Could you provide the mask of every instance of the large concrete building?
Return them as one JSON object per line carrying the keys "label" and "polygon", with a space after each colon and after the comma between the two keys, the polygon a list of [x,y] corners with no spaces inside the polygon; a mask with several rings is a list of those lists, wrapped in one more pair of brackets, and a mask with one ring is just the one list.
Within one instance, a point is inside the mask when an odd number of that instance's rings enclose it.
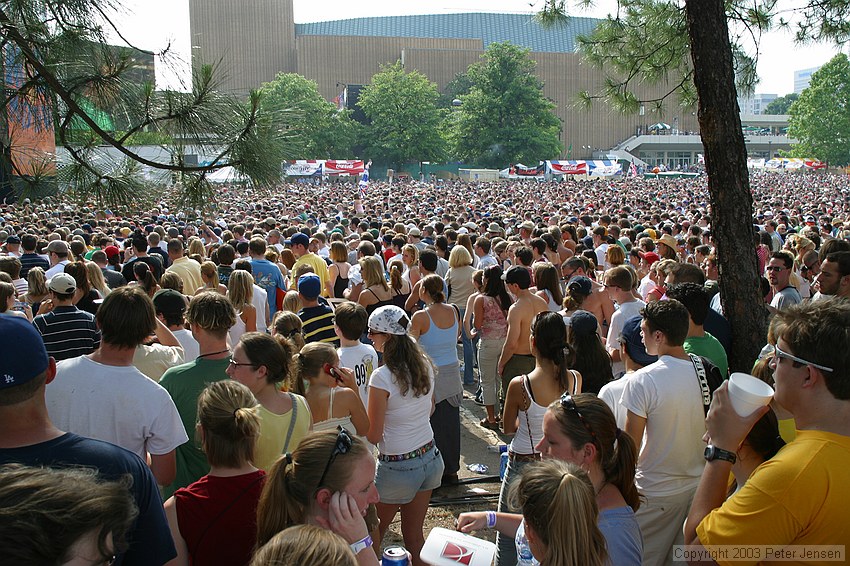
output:
{"label": "large concrete building", "polygon": [[[401,61],[405,68],[422,72],[441,88],[478,59],[490,43],[506,41],[528,48],[537,64],[536,73],[544,85],[544,95],[556,104],[556,112],[562,122],[561,141],[565,150],[561,158],[577,159],[603,156],[607,150],[640,133],[647,133],[651,125],[660,122],[674,124],[682,132],[699,130],[694,111],[681,109],[673,99],[666,101],[661,113],[649,106],[633,116],[619,113],[600,100],[589,111],[574,108],[579,91],[600,92],[604,84],[603,72],[590,68],[576,52],[576,36],[590,33],[600,20],[574,17],[564,26],[553,29],[543,29],[529,15],[478,13],[375,17],[296,24],[293,15],[293,0],[250,0],[241,4],[230,0],[190,0],[190,26],[194,65],[217,62],[223,75],[222,89],[242,94],[272,79],[279,72],[295,72],[316,81],[323,96],[331,101],[347,85],[366,85],[383,64]],[[642,99],[655,99],[670,89],[665,86],[637,88]]]}

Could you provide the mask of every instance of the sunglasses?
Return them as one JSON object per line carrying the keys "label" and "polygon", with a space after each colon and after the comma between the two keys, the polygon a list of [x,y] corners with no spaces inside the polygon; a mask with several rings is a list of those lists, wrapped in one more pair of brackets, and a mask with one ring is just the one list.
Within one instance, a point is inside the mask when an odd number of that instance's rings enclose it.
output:
{"label": "sunglasses", "polygon": [[317,489],[321,487],[324,483],[325,479],[330,467],[338,455],[342,454],[346,454],[351,450],[352,444],[352,440],[348,432],[340,426],[338,427],[338,432],[334,448],[317,485]]}
{"label": "sunglasses", "polygon": [[815,269],[815,265],[810,265],[812,266],[806,265],[805,264],[801,266],[800,269],[802,273],[805,273],[814,269]]}
{"label": "sunglasses", "polygon": [[785,267],[777,266],[768,266],[764,269],[768,272],[769,272],[773,271],[778,272],[782,271],[786,269]]}
{"label": "sunglasses", "polygon": [[776,358],[784,358],[801,365],[811,366],[827,372],[834,372],[833,368],[832,368],[817,364],[795,356],[780,349],[778,345],[774,345],[774,350]]}
{"label": "sunglasses", "polygon": [[560,398],[561,407],[566,411],[572,411],[577,415],[580,421],[593,439],[593,442],[596,443],[597,437],[591,426],[586,420],[578,409],[572,396],[565,392]]}

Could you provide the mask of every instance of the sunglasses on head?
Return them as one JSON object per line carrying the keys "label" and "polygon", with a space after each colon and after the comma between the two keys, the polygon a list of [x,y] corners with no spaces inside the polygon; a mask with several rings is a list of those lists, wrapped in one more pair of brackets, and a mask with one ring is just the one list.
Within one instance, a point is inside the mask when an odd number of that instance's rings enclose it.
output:
{"label": "sunglasses on head", "polygon": [[342,454],[346,454],[351,450],[352,444],[352,440],[348,432],[339,425],[337,436],[333,450],[317,485],[317,489],[323,486],[330,467],[338,455]]}
{"label": "sunglasses on head", "polygon": [[596,435],[589,423],[585,419],[577,407],[571,394],[565,392],[560,398],[561,407],[566,411],[572,411],[577,415],[580,421],[593,439],[594,444],[597,439]]}

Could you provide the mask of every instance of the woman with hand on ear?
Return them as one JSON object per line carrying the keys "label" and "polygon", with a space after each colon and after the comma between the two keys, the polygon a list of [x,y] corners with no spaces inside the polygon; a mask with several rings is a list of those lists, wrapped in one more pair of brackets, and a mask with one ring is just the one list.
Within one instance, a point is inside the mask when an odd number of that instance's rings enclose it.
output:
{"label": "woman with hand on ear", "polygon": [[304,346],[296,357],[300,378],[309,383],[305,396],[313,417],[313,431],[334,430],[340,425],[350,433],[363,437],[367,434],[369,427],[369,418],[362,402],[352,369],[339,367],[339,357],[331,344],[315,342]]}
{"label": "woman with hand on ear", "polygon": [[326,431],[311,433],[304,438],[292,454],[286,453],[270,469],[257,509],[257,548],[262,547],[278,533],[291,526],[309,524],[325,528],[342,537],[350,546],[361,566],[378,566],[379,562],[369,533],[376,525],[368,525],[365,519],[369,505],[378,504],[379,498],[375,483],[376,462],[372,453],[363,441],[341,428],[337,431]]}

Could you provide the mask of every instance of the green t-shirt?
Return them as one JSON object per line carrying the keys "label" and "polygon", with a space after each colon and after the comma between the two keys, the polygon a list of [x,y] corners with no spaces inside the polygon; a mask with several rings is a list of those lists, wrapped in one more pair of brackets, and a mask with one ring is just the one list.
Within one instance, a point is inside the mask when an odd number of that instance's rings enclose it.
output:
{"label": "green t-shirt", "polygon": [[209,464],[194,433],[197,421],[197,404],[200,393],[208,384],[229,378],[225,372],[229,362],[228,358],[213,360],[199,358],[194,361],[171,368],[164,373],[159,383],[166,389],[171,396],[177,408],[186,431],[189,436],[189,441],[176,448],[176,477],[173,483],[163,488],[163,497],[170,497],[176,489],[187,486],[196,481],[209,472]]}
{"label": "green t-shirt", "polygon": [[702,337],[690,337],[685,340],[684,344],[684,348],[687,353],[702,356],[706,358],[719,368],[724,379],[728,376],[728,361],[726,352],[721,343],[713,336],[706,331]]}

